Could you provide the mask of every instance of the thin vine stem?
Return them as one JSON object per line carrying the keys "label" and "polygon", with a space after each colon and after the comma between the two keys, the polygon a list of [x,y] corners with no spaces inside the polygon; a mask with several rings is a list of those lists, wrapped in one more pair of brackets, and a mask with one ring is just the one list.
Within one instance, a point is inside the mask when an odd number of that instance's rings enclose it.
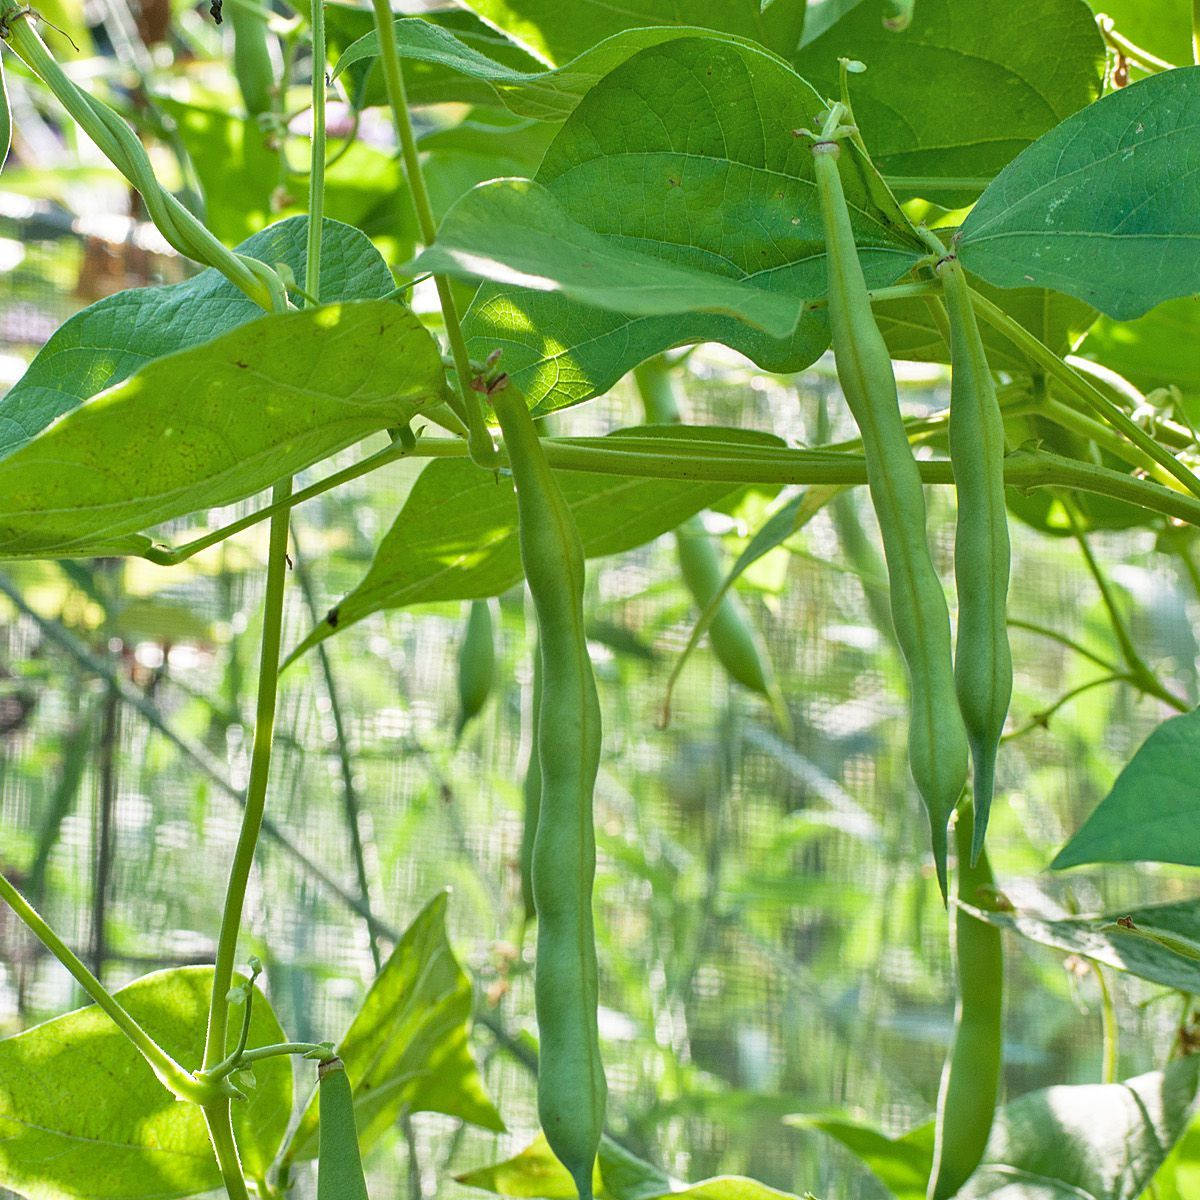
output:
{"label": "thin vine stem", "polygon": [[[436,239],[436,225],[410,117],[402,66],[396,43],[393,25],[394,17],[388,0],[373,0],[375,24],[386,92],[401,151],[422,241],[429,247]],[[485,422],[479,396],[470,389],[473,373],[449,279],[437,274],[434,278],[458,384],[458,391],[452,406],[466,425],[472,458],[482,465],[493,466],[496,460],[496,449]]]}
{"label": "thin vine stem", "polygon": [[1092,679],[1068,690],[1046,708],[1039,711],[1024,725],[1004,735],[1002,740],[1006,743],[1016,740],[1034,731],[1047,728],[1050,717],[1070,702],[1089,691],[1098,687],[1120,682],[1136,684],[1134,677],[1129,672],[1117,672]]}
{"label": "thin vine stem", "polygon": [[1119,1027],[1112,995],[1104,971],[1098,962],[1090,961],[1099,985],[1101,1006],[1102,1046],[1102,1063],[1101,1082],[1105,1084],[1117,1083],[1118,1078],[1119,1042]]}
{"label": "thin vine stem", "polygon": [[1008,338],[1028,359],[1069,390],[1173,476],[1193,496],[1200,497],[1200,479],[1091,384],[1000,308],[978,292],[972,291],[971,299],[980,317]]}
{"label": "thin vine stem", "polygon": [[[1117,30],[1113,19],[1105,15],[1098,18],[1097,25],[1105,42],[1122,56],[1148,73],[1157,73],[1176,69],[1176,65],[1157,56],[1134,43]],[[1193,0],[1193,13],[1197,10],[1200,0]]]}
{"label": "thin vine stem", "polygon": [[198,1081],[180,1064],[174,1060],[104,986],[8,879],[0,872],[0,897],[48,950],[73,976],[86,993],[113,1022],[143,1056],[161,1082],[177,1098],[194,1103],[203,1103],[214,1099],[214,1088]]}
{"label": "thin vine stem", "polygon": [[1121,668],[1079,642],[1051,628],[1025,620],[1011,617],[1006,621],[1009,627],[1026,631],[1051,640],[1073,651],[1104,670],[1114,673],[1120,673]]}

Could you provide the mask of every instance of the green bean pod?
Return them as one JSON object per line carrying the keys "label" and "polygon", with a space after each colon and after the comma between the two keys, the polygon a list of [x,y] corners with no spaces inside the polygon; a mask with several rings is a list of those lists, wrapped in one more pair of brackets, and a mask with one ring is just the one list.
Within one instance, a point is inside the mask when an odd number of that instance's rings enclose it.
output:
{"label": "green bean pod", "polygon": [[234,0],[226,8],[233,31],[233,69],[247,115],[252,118],[272,111],[272,91],[276,83],[274,69],[270,53],[268,22],[263,12],[247,3]]}
{"label": "green bean pod", "polygon": [[827,247],[828,305],[832,344],[840,383],[862,437],[869,489],[879,523],[889,576],[893,628],[907,667],[910,694],[909,755],[911,774],[928,811],[935,864],[942,891],[946,895],[947,824],[965,786],[968,768],[967,739],[955,696],[948,609],[927,543],[925,502],[919,472],[902,421],[891,357],[873,315],[840,178],[837,142],[819,141],[813,147],[815,176]]}
{"label": "green bean pod", "polygon": [[522,559],[537,616],[542,670],[542,695],[536,720],[542,796],[532,865],[532,887],[538,919],[535,994],[540,1043],[537,1108],[550,1148],[572,1175],[581,1200],[591,1200],[593,1168],[603,1127],[607,1088],[600,1053],[598,1025],[598,973],[592,910],[595,852],[592,801],[601,748],[600,707],[586,641],[583,616],[584,554],[574,519],[549,466],[523,396],[511,388],[496,392],[492,397],[516,486]]}
{"label": "green bean pod", "polygon": [[319,1136],[317,1200],[369,1200],[360,1154],[351,1087],[342,1061],[335,1057],[320,1063],[318,1070],[319,1084]]}
{"label": "green bean pod", "polygon": [[[730,590],[723,598],[708,629],[709,642],[716,657],[727,674],[743,686],[764,696],[770,696],[772,688],[771,671],[759,649],[756,637],[736,596]],[[700,610],[704,611],[725,580],[719,554],[699,517],[694,515],[675,530],[676,552],[684,582]],[[634,375],[648,420],[661,424],[676,424],[681,419],[672,384],[670,371],[660,359],[650,359],[635,368]]]}
{"label": "green bean pod", "polygon": [[[928,1200],[947,1200],[958,1192],[981,1161],[995,1115],[1002,1068],[1003,1046],[1003,951],[1001,930],[969,915],[955,904],[951,906],[951,935],[956,964],[958,991],[954,1037],[942,1077],[939,1093],[933,1165],[928,1187]],[[973,812],[970,800],[961,807],[954,833],[957,859],[955,898],[978,905],[982,894],[994,889],[994,880],[985,851],[972,866],[973,839]]]}
{"label": "green bean pod", "polygon": [[1010,547],[1003,474],[1005,448],[1003,422],[963,269],[954,257],[939,264],[949,318],[952,370],[949,447],[958,500],[955,558],[956,584],[959,604],[955,670],[956,689],[973,761],[974,827],[973,859],[982,851],[994,788],[995,762],[1011,698],[1013,671],[1007,628],[1007,599],[1010,571]]}
{"label": "green bean pod", "polygon": [[524,918],[526,925],[537,917],[532,883],[533,851],[540,811],[542,788],[538,725],[542,694],[542,666],[540,646],[534,650],[532,678],[532,715],[530,749],[523,782],[523,817],[522,838],[519,853],[519,867]]}
{"label": "green bean pod", "polygon": [[465,727],[482,709],[492,690],[495,673],[495,653],[493,625],[491,611],[487,600],[476,600],[471,602],[463,639],[459,650],[457,686],[459,704],[456,722],[456,738],[460,737]]}
{"label": "green bean pod", "polygon": [[4,74],[2,57],[0,57],[0,170],[2,170],[11,146],[12,134],[12,124],[11,111]]}

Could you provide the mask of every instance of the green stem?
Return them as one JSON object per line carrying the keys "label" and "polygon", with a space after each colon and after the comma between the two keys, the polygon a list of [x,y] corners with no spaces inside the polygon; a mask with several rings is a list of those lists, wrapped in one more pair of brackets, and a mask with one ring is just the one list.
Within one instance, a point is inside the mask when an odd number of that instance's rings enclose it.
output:
{"label": "green stem", "polygon": [[226,1099],[205,1106],[203,1110],[212,1148],[229,1200],[250,1200],[241,1165],[233,1130],[230,1101]]}
{"label": "green stem", "polygon": [[[1096,23],[1106,43],[1124,57],[1148,73],[1155,73],[1176,69],[1176,65],[1162,59],[1134,43],[1118,32],[1112,18],[1105,16]],[[1193,13],[1197,12],[1200,0],[1193,0]]]}
{"label": "green stem", "polygon": [[[587,439],[545,439],[545,454],[556,469],[649,478],[728,482],[732,484],[838,484],[856,486],[866,484],[866,463],[858,456],[821,449],[758,448],[747,454],[745,447],[655,438],[651,448],[645,440],[617,436]],[[1019,488],[1061,487],[1113,498],[1200,527],[1200,499],[1123,472],[1039,450],[1019,450],[1005,457],[1005,484]],[[469,453],[458,439],[421,439],[415,448],[405,449],[399,442],[300,491],[274,500],[270,505],[178,548],[154,546],[140,556],[161,565],[173,565],[266,519],[400,458],[462,458]],[[917,465],[925,484],[953,485],[952,467],[947,460],[920,460]],[[502,467],[508,461],[502,448],[498,458]]]}
{"label": "green stem", "polygon": [[1118,1078],[1119,1036],[1119,1025],[1117,1021],[1113,999],[1103,970],[1099,964],[1092,960],[1091,964],[1097,979],[1100,992],[1103,1047],[1102,1062],[1102,1083],[1107,1084],[1117,1083]]}
{"label": "green stem", "polygon": [[1025,630],[1056,642],[1080,655],[1105,670],[1114,673],[1120,673],[1121,669],[1118,665],[1110,662],[1081,643],[1048,627],[1032,622],[1010,617],[1007,621],[1008,627]]}
{"label": "green stem", "polygon": [[259,1047],[245,1051],[238,1062],[240,1066],[280,1056],[307,1056],[319,1054],[328,1054],[330,1047],[326,1044],[295,1042],[288,1042]]}
{"label": "green stem", "polygon": [[1195,475],[1085,379],[1001,309],[977,292],[972,292],[972,301],[980,317],[1003,334],[1034,363],[1062,384],[1168,472],[1194,496],[1200,497],[1200,480]]}
{"label": "green stem", "polygon": [[325,89],[325,25],[324,0],[311,0],[312,61],[312,113],[313,127],[309,181],[309,223],[307,232],[305,290],[315,303],[320,303],[321,249],[323,230],[326,144]]}
{"label": "green stem", "polygon": [[159,1080],[177,1099],[199,1104],[212,1101],[217,1094],[214,1088],[197,1080],[162,1048],[92,973],[4,875],[0,873],[0,897],[76,980],[87,994],[113,1022],[143,1056]]}
{"label": "green stem", "polygon": [[1113,683],[1124,682],[1136,686],[1138,681],[1129,673],[1119,672],[1092,679],[1069,690],[1047,708],[1040,711],[1023,726],[1005,735],[1002,740],[1006,743],[1017,739],[1035,730],[1047,728],[1049,718],[1068,703],[1079,696],[1095,688]]}
{"label": "green stem", "polygon": [[[401,151],[422,241],[429,247],[436,240],[436,224],[423,173],[409,112],[402,66],[395,40],[393,14],[388,0],[373,0],[375,23],[386,92]],[[470,389],[473,372],[449,280],[445,276],[434,275],[435,282],[458,383],[458,391],[453,408],[469,429],[468,441],[472,458],[481,465],[492,467],[496,462],[496,449],[483,417],[479,396]]]}
{"label": "green stem", "polygon": [[1175,696],[1162,684],[1138,651],[1111,586],[1092,551],[1074,504],[1064,498],[1063,504],[1086,565],[1096,584],[1123,657],[1130,672],[1144,691],[1157,697],[1180,712],[1188,712],[1191,706],[1183,699]]}
{"label": "green stem", "polygon": [[[287,558],[288,522],[285,512],[277,512],[271,520],[254,740],[242,827],[231,868],[218,944],[205,1046],[204,1067],[209,1069],[225,1057],[228,1022],[228,993],[231,986],[245,897],[257,842],[262,829],[271,757],[271,745],[275,718]],[[290,489],[290,479],[275,485],[274,500],[283,499]]]}
{"label": "green stem", "polygon": [[992,177],[931,177],[884,175],[884,180],[893,191],[909,191],[924,193],[967,190],[984,190],[992,181]]}

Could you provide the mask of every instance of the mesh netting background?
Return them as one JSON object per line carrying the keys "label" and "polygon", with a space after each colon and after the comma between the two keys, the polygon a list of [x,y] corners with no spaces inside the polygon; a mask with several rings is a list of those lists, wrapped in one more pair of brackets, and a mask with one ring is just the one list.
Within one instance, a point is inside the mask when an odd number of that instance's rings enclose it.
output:
{"label": "mesh netting background", "polygon": [[[837,521],[856,520],[875,538],[864,494],[855,493],[836,521],[830,509],[752,570],[740,594],[777,669],[793,727],[785,731],[762,702],[728,682],[705,647],[684,670],[668,730],[656,728],[666,678],[696,615],[679,582],[670,540],[590,564],[589,603],[607,734],[596,809],[600,859],[596,890],[612,1132],[633,1150],[686,1178],[743,1171],[784,1189],[852,1200],[884,1194],[852,1159],[816,1135],[783,1125],[785,1113],[849,1108],[897,1132],[930,1116],[953,1009],[945,921],[925,860],[926,824],[905,767],[903,672],[875,623]],[[247,770],[265,529],[260,527],[173,570],[136,562],[6,564],[3,575],[42,623],[0,597],[0,867],[31,890],[57,928],[114,986],[160,966],[210,960],[240,809],[214,773],[239,788]],[[531,1076],[516,1053],[533,1024],[529,973],[510,970],[519,923],[520,776],[528,741],[531,617],[519,588],[497,602],[498,684],[483,714],[454,745],[455,661],[466,610],[458,604],[372,617],[327,643],[360,800],[372,905],[401,929],[439,888],[451,887],[451,939],[477,984],[476,1054],[510,1131],[499,1137],[421,1113],[371,1155],[380,1194],[468,1195],[451,1174],[521,1148],[536,1129]],[[1014,631],[1017,677],[1011,729],[1032,726],[1003,753],[992,846],[1000,881],[1014,901],[1096,909],[1185,894],[1185,875],[1149,867],[1047,876],[1043,866],[1104,792],[1119,765],[1166,711],[1118,686],[1091,689],[1035,727],[1034,716],[1099,671],[1046,637]],[[335,1038],[354,1012],[372,973],[365,923],[276,840],[264,838],[253,880],[242,952],[267,963],[266,988],[286,1030],[299,1039]],[[13,208],[0,225],[0,391],[68,312],[114,286],[178,277],[178,263],[67,228],[48,230]],[[284,674],[269,816],[292,843],[348,893],[356,889],[330,694],[315,654]],[[1006,1090],[1099,1078],[1100,1036],[1096,980],[1050,951],[1009,943]],[[292,646],[359,578],[421,465],[401,462],[296,511],[297,567],[289,587],[285,643]],[[794,441],[812,438],[824,402],[839,434],[851,432],[826,365],[794,381],[765,381],[724,350],[695,353],[686,403],[689,420],[770,429]],[[1146,535],[1096,537],[1096,548],[1131,602],[1135,635],[1147,658],[1194,698],[1196,600]],[[1116,655],[1076,546],[1016,526],[1012,612]],[[11,1032],[79,1003],[72,981],[11,918],[0,912],[0,1027]],[[1151,1068],[1167,1055],[1178,1011],[1135,982],[1117,980],[1125,1074]],[[564,416],[560,431],[587,432],[639,422],[634,396],[622,389]],[[144,695],[196,752],[184,753],[96,676],[95,659]],[[951,578],[953,510],[942,490],[931,494],[931,528],[944,578]],[[922,376],[904,389],[913,410],[946,403],[941,382]],[[710,521],[732,554],[751,530],[718,513]],[[209,513],[215,524],[249,509]],[[65,624],[75,649],[54,637]]]}

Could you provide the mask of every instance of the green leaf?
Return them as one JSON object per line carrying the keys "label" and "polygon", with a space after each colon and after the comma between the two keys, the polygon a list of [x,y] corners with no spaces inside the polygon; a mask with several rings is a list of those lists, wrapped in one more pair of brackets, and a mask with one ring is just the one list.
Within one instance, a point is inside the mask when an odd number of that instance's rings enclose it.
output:
{"label": "green leaf", "polygon": [[[793,1195],[770,1187],[755,1180],[737,1176],[720,1176],[694,1184],[688,1184],[672,1178],[657,1168],[637,1158],[606,1136],[602,1140],[594,1172],[594,1194],[598,1200],[660,1200],[664,1197],[678,1197],[682,1200],[777,1200]],[[553,1155],[542,1134],[514,1158],[456,1176],[458,1182],[503,1196],[527,1200],[571,1200],[576,1191],[567,1172]]]}
{"label": "green leaf", "polygon": [[782,340],[792,333],[800,318],[803,302],[797,295],[780,295],[762,284],[744,283],[736,278],[687,265],[673,266],[621,240],[598,234],[571,218],[548,190],[532,180],[502,179],[478,185],[455,203],[445,216],[435,241],[405,270],[407,274],[435,273],[489,279],[496,283],[555,293],[581,304],[631,316],[658,316],[695,313],[716,313],[731,316]]}
{"label": "green leaf", "polygon": [[[685,37],[716,35],[698,26],[660,27],[629,29],[612,35],[562,66],[548,69],[531,59],[532,69],[519,69],[499,62],[460,40],[451,31],[425,20],[409,17],[393,23],[398,53],[405,60],[439,65],[448,77],[462,80],[458,89],[447,83],[442,99],[481,104],[499,104],[517,115],[544,121],[565,121],[587,91],[612,70],[644,48]],[[378,36],[373,30],[350,45],[339,58],[332,75],[335,79],[350,68],[368,66],[378,59]],[[375,103],[386,103],[386,95],[377,95]]]}
{"label": "green leaf", "polygon": [[919,1126],[897,1138],[889,1137],[869,1124],[838,1116],[796,1114],[784,1118],[786,1124],[802,1129],[816,1129],[839,1142],[866,1166],[897,1200],[925,1200],[929,1176],[932,1169],[935,1129],[933,1121]]}
{"label": "green leaf", "polygon": [[[1136,1200],[1188,1123],[1195,1106],[1200,1059],[1194,1056],[1173,1062],[1168,1068],[1112,1084],[1057,1086],[1025,1094],[998,1110],[981,1165],[958,1193],[960,1200]],[[787,1119],[790,1124],[821,1129],[855,1153],[900,1200],[920,1200],[932,1161],[934,1125],[930,1122],[895,1140],[858,1122],[803,1115]]]}
{"label": "green leaf", "polygon": [[615,5],[605,0],[579,0],[567,6],[556,0],[466,0],[467,6],[551,64],[564,63],[622,30],[655,26],[695,26],[734,34],[760,43],[782,53],[788,53],[797,45],[804,18],[804,3],[799,0],[776,0],[767,7],[754,0],[627,0]]}
{"label": "green leaf", "polygon": [[796,69],[826,95],[838,95],[838,58],[849,57],[865,63],[867,71],[851,78],[850,91],[855,118],[874,161],[886,175],[940,181],[934,186],[896,184],[900,192],[925,196],[946,206],[965,202],[977,195],[983,186],[947,188],[941,181],[958,177],[989,179],[1029,144],[1100,95],[1104,47],[1085,0],[1022,0],[1019,17],[1011,6],[988,0],[918,0],[910,27],[899,33],[884,28],[885,0],[864,0],[794,58]]}
{"label": "green leaf", "polygon": [[[1026,912],[1015,913],[969,908],[973,915],[991,924],[1016,933],[1036,943],[1074,954],[1161,985],[1200,995],[1200,901],[1190,900],[1168,904],[1149,906],[1101,916],[1078,916],[1050,919]],[[1120,921],[1133,921],[1133,928],[1123,926]]]}
{"label": "green leaf", "polygon": [[[1067,354],[1098,314],[1091,307],[1070,297],[1040,289],[1026,288],[1001,290],[972,279],[974,287],[1061,356]],[[894,358],[913,361],[949,363],[949,353],[946,343],[924,299],[914,298],[881,302],[873,306],[878,323]],[[1009,340],[990,326],[981,323],[981,331],[989,364],[993,371],[1003,371],[1015,376],[1029,376],[1032,370],[1028,361]]]}
{"label": "green leaf", "polygon": [[[402,1109],[412,1112],[436,1111],[497,1132],[505,1130],[503,1122],[483,1088],[468,1042],[468,1029],[472,1008],[472,985],[453,954],[444,925],[449,893],[442,891],[429,902],[406,931],[370,989],[357,1015],[335,1049],[343,1061],[352,1085],[360,1142],[365,1148],[394,1126]],[[287,1161],[315,1156],[318,1113],[315,1095],[290,1139],[285,1155]]]}
{"label": "green leaf", "polygon": [[965,267],[999,287],[1035,285],[1074,295],[1118,320],[1139,317],[1158,302],[1194,293],[1200,272],[1200,211],[1195,204],[1192,182],[1200,157],[1200,68],[1190,67],[1153,76],[1107,96],[1068,119],[1028,148],[993,181],[963,224],[959,250]]}
{"label": "green leaf", "polygon": [[[210,268],[178,284],[127,290],[105,298],[72,316],[52,334],[18,382],[0,400],[0,458],[7,456],[62,415],[94,395],[128,378],[133,372],[156,358],[198,345],[262,315],[262,310],[216,270]],[[386,295],[395,285],[379,252],[361,232],[339,222],[325,221],[322,240],[322,290],[327,300],[373,299]],[[285,263],[302,286],[305,278],[307,218],[291,218],[260,232],[237,247],[238,251],[268,264]]]}
{"label": "green leaf", "polygon": [[[1200,299],[1189,296],[1162,303],[1135,321],[1122,322],[1103,317],[1092,327],[1077,353],[1112,369],[1144,392],[1163,387],[1177,386],[1185,397],[1200,397]],[[1200,414],[1193,405],[1191,411],[1193,421]]]}
{"label": "green leaf", "polygon": [[1164,721],[1148,737],[1119,775],[1112,788],[1080,829],[1050,864],[1053,870],[1087,863],[1148,861],[1200,866],[1200,709]]}
{"label": "green leaf", "polygon": [[[141,1056],[101,1010],[89,1006],[0,1041],[0,1184],[34,1200],[140,1200],[164,1200],[215,1190],[221,1182],[200,1108],[177,1102],[157,1080]],[[201,1064],[212,968],[194,967],[165,970],[142,978],[117,993],[123,1005],[185,1067]],[[284,1135],[292,1108],[292,1065],[286,1057],[255,1064],[256,1087],[247,1100],[233,1105],[235,1130],[246,1171],[255,1177],[265,1174]],[[282,1042],[285,1037],[266,998],[256,992],[249,1043],[251,1048]],[[230,1051],[240,1029],[230,1029]]]}
{"label": "green leaf", "polygon": [[[683,38],[643,50],[594,86],[559,130],[535,176],[572,220],[607,240],[670,267],[700,271],[799,300],[817,298],[825,292],[824,242],[807,141],[791,131],[812,124],[824,102],[782,62],[760,49],[711,38]],[[724,315],[644,316],[585,307],[559,293],[485,283],[464,319],[472,356],[483,360],[493,348],[504,348],[504,367],[540,413],[603,393],[634,365],[671,346],[700,341],[722,341],[771,371],[794,371],[813,362],[828,345],[828,323],[823,311],[806,313],[790,338],[775,338]],[[852,152],[841,157],[844,180],[868,285],[890,284],[925,254],[897,209],[879,207],[887,199],[876,174]]]}
{"label": "green leaf", "polygon": [[442,394],[444,372],[437,344],[409,310],[393,302],[374,299],[264,316],[203,345],[155,360],[122,383],[67,414],[0,464],[0,557],[34,557],[140,553],[151,544],[138,531],[170,519],[246,497],[376,431],[407,422],[424,403]]}
{"label": "green leaf", "polygon": [[1137,1200],[1186,1125],[1194,1109],[1200,1059],[1194,1056],[1173,1062],[1165,1071],[1151,1072],[1120,1083],[1053,1087],[1027,1094],[1005,1106],[994,1128],[979,1168],[959,1193],[960,1200]]}
{"label": "green leaf", "polygon": [[[500,594],[524,578],[517,539],[517,505],[511,479],[484,472],[463,458],[432,461],[420,474],[394,524],[380,543],[366,576],[292,652],[289,663],[330,635],[376,612],[432,601],[483,598]],[[587,557],[618,553],[646,543],[739,488],[737,483],[637,478],[622,475],[558,470],[554,472],[577,524]],[[745,447],[781,444],[773,436],[726,429],[673,427],[668,430],[621,430],[613,438],[646,440],[664,432],[672,436],[726,442]],[[618,444],[613,439],[597,439],[598,444]]]}

